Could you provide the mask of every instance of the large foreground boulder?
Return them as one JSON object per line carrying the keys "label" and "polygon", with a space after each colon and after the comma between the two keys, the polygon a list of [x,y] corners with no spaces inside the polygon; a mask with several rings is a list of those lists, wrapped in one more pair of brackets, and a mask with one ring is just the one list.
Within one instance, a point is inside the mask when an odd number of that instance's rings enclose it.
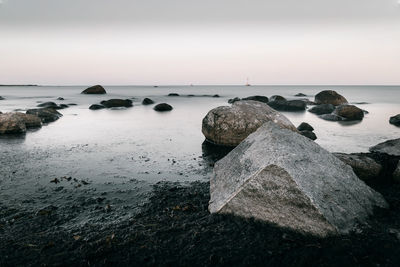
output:
{"label": "large foreground boulder", "polygon": [[392,156],[400,157],[400,138],[396,139],[394,139],[383,142],[376,145],[370,148],[369,149],[370,152],[373,152],[386,154]]}
{"label": "large foreground boulder", "polygon": [[383,168],[381,164],[378,163],[373,159],[365,155],[359,154],[332,153],[335,155],[335,156],[348,165],[351,166],[356,175],[361,179],[367,181],[378,177]]}
{"label": "large foreground boulder", "polygon": [[315,100],[313,101],[317,104],[331,104],[335,106],[345,104],[349,103],[348,102],[345,97],[344,97],[336,92],[337,91],[329,90],[324,90],[315,95]]}
{"label": "large foreground boulder", "polygon": [[40,118],[43,123],[47,123],[56,121],[57,120],[63,115],[56,110],[51,108],[40,108],[38,109],[30,109],[26,111],[26,114],[31,114],[36,116]]}
{"label": "large foreground boulder", "polygon": [[232,104],[232,106],[222,106],[212,109],[204,118],[202,122],[202,132],[206,138],[207,141],[217,145],[228,146],[236,146],[248,136],[259,128],[264,122],[272,121],[280,126],[291,130],[297,132],[296,127],[282,114],[269,107],[267,104],[255,101],[237,101]]}
{"label": "large foreground boulder", "polygon": [[26,126],[24,122],[19,116],[14,113],[7,113],[3,114],[0,114],[0,134],[16,134],[25,133],[26,131]]}
{"label": "large foreground boulder", "polygon": [[400,126],[400,114],[397,114],[397,115],[390,117],[389,122],[391,124],[392,124],[396,126]]}
{"label": "large foreground boulder", "polygon": [[376,207],[386,208],[388,205],[381,195],[369,187],[355,175],[350,167],[314,142],[291,131],[280,127],[272,122],[267,122],[247,138],[226,156],[215,164],[214,174],[210,182],[210,189],[211,197],[209,207],[209,211],[213,213],[229,213],[245,217],[249,217],[273,223],[299,232],[322,236],[334,234],[346,234],[356,228],[358,224],[366,221]]}
{"label": "large foreground boulder", "polygon": [[81,94],[106,94],[106,90],[100,85],[96,85],[91,87],[90,87],[81,92]]}
{"label": "large foreground boulder", "polygon": [[364,116],[364,114],[363,110],[353,105],[338,105],[333,113],[334,114],[343,118],[348,121],[358,120],[362,120]]}

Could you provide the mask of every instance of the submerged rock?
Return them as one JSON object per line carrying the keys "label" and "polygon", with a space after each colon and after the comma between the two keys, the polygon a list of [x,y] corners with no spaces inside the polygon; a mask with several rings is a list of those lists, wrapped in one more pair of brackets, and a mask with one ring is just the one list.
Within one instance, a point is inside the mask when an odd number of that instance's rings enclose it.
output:
{"label": "submerged rock", "polygon": [[332,153],[335,155],[335,156],[348,165],[351,166],[354,172],[360,179],[365,180],[370,180],[378,177],[380,173],[382,170],[382,165],[378,163],[373,159],[367,156],[359,154]]}
{"label": "submerged rock", "polygon": [[398,114],[392,117],[390,117],[389,122],[389,123],[394,125],[396,126],[400,126],[400,114]]}
{"label": "submerged rock", "polygon": [[268,103],[269,101],[268,97],[264,96],[261,96],[257,95],[255,96],[251,96],[241,99],[244,100],[252,100],[265,103]]}
{"label": "submerged rock", "polygon": [[217,98],[221,97],[217,94],[216,94],[211,97]]}
{"label": "submerged rock", "polygon": [[52,122],[58,120],[63,115],[54,109],[50,108],[40,108],[38,109],[30,109],[26,111],[26,114],[30,114],[38,116],[44,124],[45,123]]}
{"label": "submerged rock", "polygon": [[0,134],[16,134],[25,133],[26,131],[26,125],[20,116],[16,115],[16,113],[7,113],[3,114],[0,114]]}
{"label": "submerged rock", "polygon": [[170,111],[174,108],[172,106],[166,103],[159,103],[161,104],[157,104],[154,108],[154,110],[162,112],[166,111]]}
{"label": "submerged rock", "polygon": [[90,106],[89,109],[92,110],[97,110],[107,108],[105,106],[98,104],[94,104]]}
{"label": "submerged rock", "polygon": [[315,95],[315,100],[313,101],[317,104],[331,104],[335,106],[345,104],[349,103],[348,102],[345,97],[344,97],[336,92],[337,91],[329,90],[324,90]]}
{"label": "submerged rock", "polygon": [[363,110],[353,105],[341,105],[337,106],[333,113],[334,114],[343,118],[348,121],[358,120],[362,120],[364,116],[364,114]]}
{"label": "submerged rock", "polygon": [[169,93],[168,96],[181,96],[177,93]]}
{"label": "submerged rock", "polygon": [[152,99],[148,98],[144,98],[142,102],[143,105],[147,105],[154,104],[154,101]]}
{"label": "submerged rock", "polygon": [[376,145],[370,148],[369,149],[370,152],[374,152],[386,154],[393,156],[400,157],[400,138],[396,139],[394,139],[383,142]]}
{"label": "submerged rock", "polygon": [[272,121],[280,126],[291,130],[297,132],[296,127],[282,114],[269,107],[267,104],[255,101],[247,100],[249,101],[239,101],[232,104],[232,106],[223,106],[215,108],[208,112],[202,122],[202,131],[207,141],[218,145],[229,146],[236,146],[250,134],[257,130],[262,124],[268,121]]}
{"label": "submerged rock", "polygon": [[283,111],[301,111],[305,110],[307,105],[306,102],[305,102],[301,100],[276,100],[268,102],[268,105],[276,110]]}
{"label": "submerged rock", "polygon": [[230,99],[229,98],[228,103],[231,104],[235,103],[236,102],[242,100],[238,97],[234,97],[236,98]]}
{"label": "submerged rock", "polygon": [[269,101],[286,101],[287,99],[285,97],[278,95],[274,95],[270,97]]}
{"label": "submerged rock", "polygon": [[305,122],[303,122],[296,128],[300,131],[304,131],[305,130],[309,131],[313,131],[314,129],[311,125]]}
{"label": "submerged rock", "polygon": [[210,213],[229,213],[239,216],[252,218],[273,223],[293,230],[318,236],[325,236],[333,234],[346,234],[355,229],[359,223],[365,222],[372,213],[375,207],[386,208],[388,205],[381,195],[369,187],[356,176],[350,167],[314,142],[291,131],[280,127],[272,122],[267,122],[242,142],[225,157],[216,163],[214,169],[214,174],[210,181],[210,191],[211,197],[209,207]]}
{"label": "submerged rock", "polygon": [[331,113],[335,110],[335,106],[331,104],[322,104],[315,106],[309,109],[308,111],[312,113],[314,113],[318,115],[329,114]]}
{"label": "submerged rock", "polygon": [[109,100],[101,101],[101,104],[107,108],[120,107],[132,107],[132,101],[129,99],[111,99]]}
{"label": "submerged rock", "polygon": [[301,93],[297,93],[297,94],[293,96],[298,97],[304,97],[308,95]]}
{"label": "submerged rock", "polygon": [[81,92],[81,94],[106,94],[106,90],[100,85],[96,85],[91,87],[90,87]]}
{"label": "submerged rock", "polygon": [[60,101],[65,99],[62,97],[58,97],[57,100],[61,100]]}

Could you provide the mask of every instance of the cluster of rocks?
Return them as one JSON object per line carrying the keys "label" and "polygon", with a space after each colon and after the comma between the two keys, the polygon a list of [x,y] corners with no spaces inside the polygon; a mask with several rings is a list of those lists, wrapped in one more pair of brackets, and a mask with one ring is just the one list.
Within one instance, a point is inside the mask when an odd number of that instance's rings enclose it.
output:
{"label": "cluster of rocks", "polygon": [[238,97],[233,98],[228,100],[228,103],[232,104],[238,101],[242,101],[251,100],[260,102],[268,104],[271,107],[276,110],[281,111],[303,111],[306,109],[307,105],[307,101],[305,100],[287,100],[287,99],[283,97],[278,95],[274,95],[269,98],[266,96],[254,95],[256,96],[250,96],[242,99]]}
{"label": "cluster of rocks", "polygon": [[364,111],[361,109],[353,105],[349,105],[347,99],[335,91],[331,90],[327,90],[319,92],[316,96],[314,100],[315,106],[309,109],[308,111],[317,115],[321,118],[325,120],[334,121],[347,121],[362,120],[364,116]]}
{"label": "cluster of rocks", "polygon": [[25,133],[27,129],[34,128],[39,128],[42,126],[42,122],[40,118],[35,115],[18,112],[3,113],[5,114],[0,113],[0,134],[16,134]]}
{"label": "cluster of rocks", "polygon": [[41,103],[37,105],[37,107],[46,108],[50,108],[58,110],[59,109],[64,109],[69,107],[69,105],[65,104],[59,104],[59,105],[54,102],[43,102],[45,103]]}
{"label": "cluster of rocks", "polygon": [[317,137],[313,131],[314,131],[314,128],[309,124],[305,122],[302,122],[297,128],[297,129],[300,133],[302,135],[312,140],[316,140],[317,138]]}

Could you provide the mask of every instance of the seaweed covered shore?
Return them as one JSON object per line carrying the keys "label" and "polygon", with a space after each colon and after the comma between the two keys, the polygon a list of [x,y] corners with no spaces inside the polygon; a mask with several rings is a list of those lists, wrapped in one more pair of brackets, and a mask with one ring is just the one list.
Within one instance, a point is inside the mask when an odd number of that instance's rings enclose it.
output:
{"label": "seaweed covered shore", "polygon": [[371,221],[369,225],[347,236],[339,236],[322,239],[303,235],[273,225],[226,215],[213,215],[208,212],[209,182],[195,182],[188,184],[161,182],[153,186],[152,196],[137,215],[101,227],[97,225],[86,225],[80,229],[72,231],[59,226],[61,211],[56,208],[41,212],[20,214],[17,210],[12,210],[0,206],[0,266],[61,266],[65,265],[84,266],[130,265],[135,266],[397,266],[400,261],[400,185],[387,183],[372,185],[374,189],[380,192],[390,204],[390,210],[380,211]]}

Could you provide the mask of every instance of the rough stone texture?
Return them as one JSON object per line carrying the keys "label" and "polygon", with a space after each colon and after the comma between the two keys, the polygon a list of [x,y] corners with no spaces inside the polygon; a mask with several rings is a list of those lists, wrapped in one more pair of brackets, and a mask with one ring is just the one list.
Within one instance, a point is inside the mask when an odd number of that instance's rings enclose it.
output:
{"label": "rough stone texture", "polygon": [[396,169],[395,170],[393,174],[393,178],[394,182],[399,183],[400,183],[400,160],[399,162]]}
{"label": "rough stone texture", "polygon": [[400,126],[400,114],[398,114],[392,117],[390,117],[389,122],[389,123],[394,125],[396,126]]}
{"label": "rough stone texture", "polygon": [[144,98],[142,102],[143,105],[147,105],[154,104],[154,101],[152,99],[148,98]]}
{"label": "rough stone texture", "polygon": [[380,173],[382,170],[382,165],[378,163],[374,160],[371,158],[364,155],[356,154],[334,153],[333,153],[335,156],[348,165],[351,166],[354,172],[360,179],[365,180],[370,180],[378,177]]}
{"label": "rough stone texture", "polygon": [[394,139],[383,142],[376,145],[370,148],[369,149],[370,152],[374,152],[383,153],[393,156],[400,157],[400,138],[396,139]]}
{"label": "rough stone texture", "polygon": [[48,108],[40,108],[38,109],[30,109],[26,111],[26,114],[30,114],[35,115],[39,117],[43,123],[47,123],[55,121],[62,117],[62,114],[55,110],[56,109]]}
{"label": "rough stone texture", "polygon": [[155,111],[158,111],[162,112],[166,111],[170,111],[174,108],[172,106],[166,103],[159,103],[161,104],[157,104],[154,108]]}
{"label": "rough stone texture", "polygon": [[81,94],[106,94],[106,90],[100,85],[96,85],[91,87],[90,87],[81,92]]}
{"label": "rough stone texture", "polygon": [[369,187],[355,175],[350,167],[312,141],[289,130],[281,128],[273,122],[267,122],[254,133],[247,138],[226,156],[215,164],[214,175],[211,179],[210,186],[211,198],[209,208],[210,212],[231,213],[241,216],[254,218],[270,222],[302,232],[322,236],[339,233],[343,234],[348,233],[356,227],[358,223],[363,223],[373,212],[374,207],[387,207],[387,203],[380,194]]}
{"label": "rough stone texture", "polygon": [[296,128],[300,131],[304,131],[305,130],[309,131],[313,131],[314,129],[311,125],[305,122],[303,122]]}
{"label": "rough stone texture", "polygon": [[332,113],[335,109],[334,105],[330,104],[322,104],[315,106],[309,109],[308,111],[312,113],[314,113],[318,115],[328,114]]}
{"label": "rough stone texture", "polygon": [[42,126],[42,122],[40,118],[39,117],[35,115],[22,113],[20,112],[15,112],[17,113],[13,113],[17,116],[25,123],[26,128],[39,128]]}
{"label": "rough stone texture", "polygon": [[278,95],[275,95],[271,96],[269,100],[272,101],[286,101],[286,98],[282,96]]}
{"label": "rough stone texture", "polygon": [[257,130],[262,124],[268,121],[272,121],[280,126],[297,132],[296,127],[282,114],[276,111],[264,103],[249,100],[251,101],[240,101],[236,102],[231,106],[223,106],[210,110],[202,122],[202,131],[207,141],[216,144],[226,146],[236,146],[250,134]]}
{"label": "rough stone texture", "polygon": [[89,109],[91,110],[95,110],[104,109],[105,107],[105,106],[97,104],[94,104],[90,106]]}
{"label": "rough stone texture", "polygon": [[320,118],[328,121],[342,121],[346,119],[342,117],[335,114],[322,114],[324,115],[319,115]]}
{"label": "rough stone texture", "polygon": [[314,141],[315,139],[316,141],[317,137],[314,132],[306,130],[302,130],[301,132],[300,130],[300,134]]}
{"label": "rough stone texture", "polygon": [[129,99],[111,99],[109,100],[101,101],[101,104],[107,108],[120,107],[132,107],[132,101]]}
{"label": "rough stone texture", "polygon": [[336,92],[337,91],[329,90],[324,90],[315,95],[315,100],[313,101],[317,104],[331,104],[335,106],[344,104],[348,103],[348,102],[345,97],[344,97]]}
{"label": "rough stone texture", "polygon": [[26,131],[26,126],[23,120],[15,113],[6,113],[0,115],[0,134],[14,134],[25,133]]}
{"label": "rough stone texture", "polygon": [[362,120],[364,116],[364,114],[363,110],[353,105],[341,105],[337,106],[333,113],[334,114],[344,118],[348,121],[357,120]]}
{"label": "rough stone texture", "polygon": [[268,102],[268,105],[276,110],[283,111],[301,111],[305,110],[307,105],[305,101],[299,100],[276,100]]}
{"label": "rough stone texture", "polygon": [[269,101],[268,97],[264,96],[261,96],[257,95],[255,96],[251,96],[241,99],[244,100],[252,100],[261,102],[265,103],[268,103]]}

